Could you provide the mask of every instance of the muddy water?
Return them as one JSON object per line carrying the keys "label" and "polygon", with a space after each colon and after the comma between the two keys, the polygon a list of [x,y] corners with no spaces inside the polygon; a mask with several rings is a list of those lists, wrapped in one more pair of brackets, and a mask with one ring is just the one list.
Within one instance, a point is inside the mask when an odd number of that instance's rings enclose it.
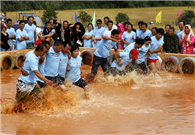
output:
{"label": "muddy water", "polygon": [[[1,109],[1,133],[6,134],[194,134],[194,111],[195,99],[194,95],[195,85],[195,76],[189,75],[174,74],[169,72],[162,72],[158,75],[138,76],[134,73],[129,74],[127,77],[109,77],[106,79],[102,77],[102,71],[98,71],[98,76],[94,82],[89,84],[91,92],[90,100],[86,101],[83,97],[83,90],[75,86],[71,86],[69,90],[69,94],[66,98],[67,104],[63,103],[62,93],[57,100],[52,98],[54,104],[50,103],[50,107],[45,108],[44,104],[40,103],[40,106],[30,108],[27,112],[19,113],[5,114]],[[18,77],[21,75],[19,70],[1,71],[1,97],[5,99],[7,104],[13,101],[16,91],[15,85]],[[84,74],[90,71],[91,66],[82,66],[82,70]],[[54,92],[59,93],[57,91],[53,91]],[[48,88],[50,92],[52,91]]]}

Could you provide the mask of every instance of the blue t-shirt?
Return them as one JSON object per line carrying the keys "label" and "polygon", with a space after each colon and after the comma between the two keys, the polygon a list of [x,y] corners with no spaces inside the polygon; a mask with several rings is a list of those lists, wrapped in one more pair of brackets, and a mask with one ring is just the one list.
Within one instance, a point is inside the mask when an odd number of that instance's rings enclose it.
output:
{"label": "blue t-shirt", "polygon": [[147,36],[152,37],[153,36],[150,30],[147,29],[143,34],[143,31],[140,32],[140,38],[143,39]]}
{"label": "blue t-shirt", "polygon": [[[6,31],[10,37],[11,36],[16,35],[15,29],[13,28],[9,28],[11,29],[7,29]],[[9,39],[9,40],[12,44],[13,46],[14,44],[13,39]]]}
{"label": "blue t-shirt", "polygon": [[147,46],[145,46],[145,43],[141,48],[137,49],[138,51],[138,56],[137,63],[139,64],[145,61],[146,57],[146,55],[148,51],[150,48],[150,44]]}
{"label": "blue t-shirt", "polygon": [[16,32],[16,50],[26,49],[26,40],[22,41],[17,40],[20,38],[22,37],[20,36],[28,37],[28,36],[27,32],[23,29],[23,30],[22,32],[19,28]]}
{"label": "blue t-shirt", "polygon": [[129,53],[127,52],[120,52],[120,56],[122,59],[121,58],[121,62],[123,65],[122,66],[118,65],[118,64],[115,59],[111,65],[111,67],[115,67],[119,70],[121,70],[121,71],[125,69],[125,67],[133,60],[129,57]]}
{"label": "blue t-shirt", "polygon": [[27,23],[26,25],[25,23],[24,31],[25,29],[29,37],[29,40],[26,40],[27,43],[34,43],[35,42],[34,39],[34,33],[36,33],[36,27],[33,23],[31,26]]}
{"label": "blue t-shirt", "polygon": [[36,83],[37,79],[36,81],[36,75],[34,73],[35,70],[38,70],[38,67],[39,57],[37,57],[34,53],[30,51],[30,52],[27,53],[25,57],[27,58],[25,59],[23,69],[30,75],[26,76],[23,76],[21,73],[21,77],[20,75],[19,79],[20,80],[26,83]]}
{"label": "blue t-shirt", "polygon": [[[104,26],[103,28],[102,26],[100,29],[97,27],[95,27],[93,31],[93,34],[95,38],[99,38],[102,37],[105,30]],[[99,44],[101,40],[96,40],[96,49]]]}
{"label": "blue t-shirt", "polygon": [[63,54],[61,51],[60,54],[60,58],[59,65],[58,74],[62,77],[64,78],[65,76],[67,66],[68,60],[68,55],[70,54]]}
{"label": "blue t-shirt", "polygon": [[[92,37],[91,38],[87,40],[88,39],[84,39],[84,47],[89,47],[93,48],[92,41]],[[86,36],[90,36],[88,35],[92,36],[93,33],[93,31],[92,29],[89,33],[89,30],[87,30],[84,35]]]}
{"label": "blue t-shirt", "polygon": [[139,37],[140,39],[140,33],[143,31],[139,29],[137,29],[136,32],[136,37]]}
{"label": "blue t-shirt", "polygon": [[[125,31],[122,36],[122,40],[124,40],[130,44],[134,41],[135,38],[136,40],[136,33],[133,31],[130,32],[132,33],[128,33],[128,31]],[[124,44],[124,48],[125,48],[129,45]]]}
{"label": "blue t-shirt", "polygon": [[[164,41],[163,42],[162,38],[158,40],[157,41],[156,36],[152,36],[154,37],[151,37],[151,41],[152,40],[150,44],[150,49],[153,50],[160,49],[158,48],[162,45],[163,47]],[[147,57],[147,58],[155,60],[156,59],[158,59],[158,52],[156,53],[152,53],[152,55],[150,58],[148,54]]]}
{"label": "blue t-shirt", "polygon": [[71,57],[71,58],[68,62],[68,63],[70,70],[71,71],[67,72],[65,78],[67,78],[65,79],[70,78],[70,81],[73,83],[77,82],[81,77],[80,78],[81,71],[80,70],[82,58],[79,56],[76,58]]}
{"label": "blue t-shirt", "polygon": [[180,41],[182,34],[182,30],[178,30],[176,33],[176,34],[178,37]]}
{"label": "blue t-shirt", "polygon": [[60,57],[60,53],[56,53],[53,48],[52,46],[48,52],[47,51],[46,58],[45,68],[44,70],[45,76],[54,77],[56,77],[58,74],[59,65]]}
{"label": "blue t-shirt", "polygon": [[128,52],[129,54],[131,50],[134,49],[135,49],[135,42],[134,42],[130,44],[122,51],[124,52]]}
{"label": "blue t-shirt", "polygon": [[[107,58],[109,55],[110,50],[114,47],[116,50],[117,48],[117,43],[112,41],[113,40],[106,40],[102,39],[99,44],[94,54],[99,57],[103,58]],[[110,37],[110,36],[106,34],[107,35],[103,35],[106,36]]]}

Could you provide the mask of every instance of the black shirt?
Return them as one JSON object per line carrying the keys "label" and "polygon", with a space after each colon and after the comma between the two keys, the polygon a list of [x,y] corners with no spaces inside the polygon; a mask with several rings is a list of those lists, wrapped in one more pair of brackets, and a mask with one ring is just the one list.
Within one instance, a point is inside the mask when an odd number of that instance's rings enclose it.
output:
{"label": "black shirt", "polygon": [[[1,42],[3,42],[3,44],[1,44],[1,48],[6,49],[8,50],[10,48],[9,44],[8,44],[9,36],[7,32],[7,36],[4,35],[4,34],[1,32]],[[4,44],[4,45],[3,45]]]}

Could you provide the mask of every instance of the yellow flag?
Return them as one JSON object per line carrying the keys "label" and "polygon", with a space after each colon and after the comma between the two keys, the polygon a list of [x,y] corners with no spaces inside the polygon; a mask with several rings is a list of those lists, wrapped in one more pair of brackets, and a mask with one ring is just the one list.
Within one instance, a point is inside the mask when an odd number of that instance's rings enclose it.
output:
{"label": "yellow flag", "polygon": [[161,23],[162,11],[161,11],[157,14],[156,19],[156,23]]}

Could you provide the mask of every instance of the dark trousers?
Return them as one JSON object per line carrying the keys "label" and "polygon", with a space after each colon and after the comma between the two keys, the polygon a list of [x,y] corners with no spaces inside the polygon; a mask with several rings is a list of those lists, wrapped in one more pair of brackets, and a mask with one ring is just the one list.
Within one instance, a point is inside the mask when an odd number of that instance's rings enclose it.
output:
{"label": "dark trousers", "polygon": [[98,68],[100,65],[102,68],[104,73],[110,73],[108,72],[109,68],[109,64],[107,60],[107,58],[102,58],[95,55],[94,55],[92,68],[91,73],[92,76],[95,76],[97,74]]}
{"label": "dark trousers", "polygon": [[148,71],[147,67],[145,63],[146,62],[141,62],[143,63],[138,64],[139,68],[142,69],[142,70],[145,75]]}
{"label": "dark trousers", "polygon": [[114,76],[118,75],[123,76],[121,75],[126,75],[126,72],[122,70],[122,71],[119,70],[115,67],[110,67],[109,72],[110,70],[110,73]]}

